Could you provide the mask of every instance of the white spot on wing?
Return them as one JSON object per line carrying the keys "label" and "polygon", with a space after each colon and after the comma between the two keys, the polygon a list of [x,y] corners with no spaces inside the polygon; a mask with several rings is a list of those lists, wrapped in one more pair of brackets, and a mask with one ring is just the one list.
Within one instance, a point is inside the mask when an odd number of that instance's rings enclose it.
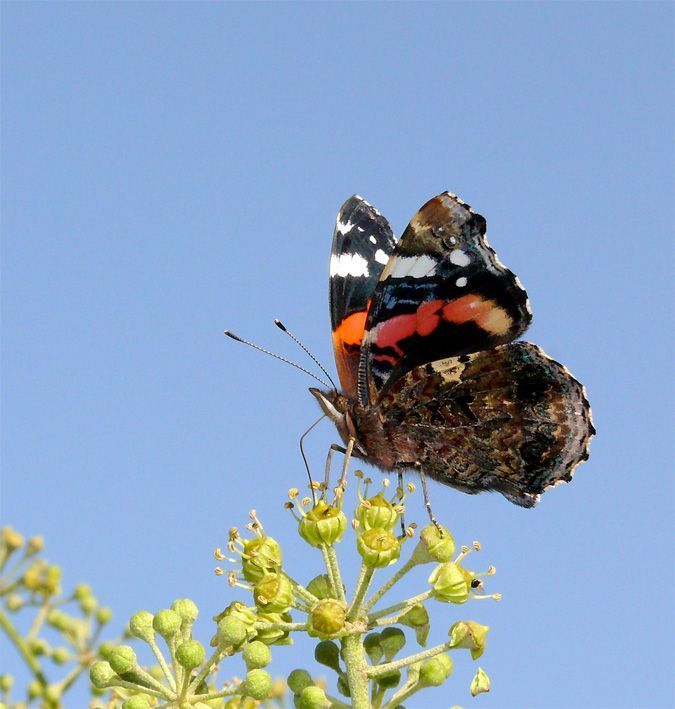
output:
{"label": "white spot on wing", "polygon": [[462,267],[469,265],[469,263],[472,261],[467,253],[460,249],[453,249],[450,254],[450,262],[455,265]]}
{"label": "white spot on wing", "polygon": [[426,254],[419,255],[421,256],[405,257],[397,256],[392,259],[391,269],[388,276],[392,278],[402,278],[406,277],[421,278],[434,275],[437,262],[434,258]]}
{"label": "white spot on wing", "polygon": [[[378,249],[375,253],[374,258],[378,263],[385,264],[388,262],[389,258],[387,254],[381,249]],[[375,239],[371,236],[371,240],[375,243]]]}
{"label": "white spot on wing", "polygon": [[353,276],[357,277],[369,275],[367,260],[358,254],[343,253],[339,255],[332,255],[330,262],[330,276],[342,276],[340,277]]}
{"label": "white spot on wing", "polygon": [[371,235],[369,238],[370,242],[374,244],[378,243],[375,237]]}
{"label": "white spot on wing", "polygon": [[461,277],[456,280],[455,285],[458,287],[462,287],[466,286],[468,281],[466,277]]}
{"label": "white spot on wing", "polygon": [[353,225],[349,221],[345,223],[338,220],[336,223],[336,228],[339,233],[343,235],[347,233],[352,229]]}

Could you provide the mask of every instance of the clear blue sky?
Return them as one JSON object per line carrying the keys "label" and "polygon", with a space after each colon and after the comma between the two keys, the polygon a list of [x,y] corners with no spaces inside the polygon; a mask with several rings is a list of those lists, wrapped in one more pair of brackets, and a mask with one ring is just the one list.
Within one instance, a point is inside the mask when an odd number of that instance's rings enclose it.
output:
{"label": "clear blue sky", "polygon": [[[455,618],[470,617],[492,625],[489,648],[481,662],[493,679],[493,693],[474,700],[467,693],[471,664],[459,659],[453,681],[414,707],[672,707],[673,552],[672,412],[672,3],[489,3],[422,4],[4,3],[2,8],[3,356],[3,522],[47,538],[49,557],[64,566],[66,586],[87,580],[115,611],[118,625],[139,608],[157,609],[188,595],[202,607],[201,639],[211,637],[208,618],[238,596],[212,574],[212,551],[253,506],[289,551],[297,541],[282,506],[287,488],[304,482],[296,439],[318,413],[305,376],[224,338],[225,326],[302,361],[299,352],[271,324],[279,316],[332,368],[327,295],[327,266],[335,212],[346,197],[359,192],[388,216],[397,234],[426,198],[449,188],[487,217],[491,243],[528,289],[536,319],[526,338],[540,344],[587,385],[598,431],[590,461],[579,469],[574,484],[549,492],[534,512],[516,508],[498,496],[469,497],[437,485],[431,489],[436,512],[463,542],[478,537],[498,573],[491,585],[505,600],[459,608],[435,607],[436,641]],[[274,652],[276,671],[287,672],[312,651],[304,644]],[[317,471],[334,434],[326,422],[309,445]],[[307,565],[295,550],[289,570],[304,578]],[[4,647],[2,668],[15,671],[19,663]],[[410,515],[424,521],[418,495]]]}

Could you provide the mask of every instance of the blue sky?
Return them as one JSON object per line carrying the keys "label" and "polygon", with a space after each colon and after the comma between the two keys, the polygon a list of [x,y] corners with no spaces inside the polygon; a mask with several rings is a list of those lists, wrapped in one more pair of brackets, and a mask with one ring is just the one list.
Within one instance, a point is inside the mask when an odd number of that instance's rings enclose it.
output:
{"label": "blue sky", "polygon": [[[487,217],[491,244],[528,289],[535,321],[526,336],[569,367],[587,386],[598,430],[590,458],[571,485],[549,492],[535,511],[518,509],[496,495],[469,496],[433,485],[434,510],[460,541],[482,540],[482,561],[498,567],[490,588],[503,592],[503,603],[433,608],[437,642],[454,619],[468,616],[492,626],[489,648],[480,663],[492,677],[493,692],[472,700],[467,691],[473,667],[461,657],[452,682],[409,707],[672,707],[673,548],[672,411],[672,3],[315,3],[251,4],[3,3],[2,71],[3,295],[3,522],[47,538],[48,556],[64,566],[66,585],[86,580],[115,611],[118,627],[140,607],[158,611],[177,597],[192,596],[202,608],[201,638],[211,637],[208,618],[238,596],[213,574],[212,550],[253,506],[287,549],[289,571],[305,578],[308,564],[282,506],[287,488],[304,483],[296,439],[318,413],[305,376],[222,337],[225,326],[302,362],[302,354],[271,325],[279,316],[332,369],[327,298],[327,268],[334,216],[345,197],[359,192],[387,215],[398,234],[422,202],[448,188]],[[274,669],[284,674],[312,653],[302,642],[294,650],[276,649]],[[310,456],[317,471],[335,434],[326,422],[310,441]],[[3,643],[2,668],[20,673],[18,660]],[[410,517],[425,520],[419,494],[410,505]],[[402,590],[409,594],[422,590],[422,574]]]}

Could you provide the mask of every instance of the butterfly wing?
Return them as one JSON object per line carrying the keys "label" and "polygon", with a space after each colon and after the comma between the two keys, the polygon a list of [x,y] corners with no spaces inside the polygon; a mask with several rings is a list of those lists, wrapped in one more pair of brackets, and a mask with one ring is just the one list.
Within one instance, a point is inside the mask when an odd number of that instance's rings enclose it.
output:
{"label": "butterfly wing", "polygon": [[532,507],[547,488],[572,479],[574,468],[589,457],[589,440],[595,432],[584,388],[564,367],[550,358],[538,346],[525,342],[513,342],[494,349],[433,362],[416,368],[402,376],[383,393],[377,406],[389,435],[389,447],[399,451],[399,467],[408,467],[419,462],[424,473],[439,481],[469,493],[491,490],[499,491],[512,502],[524,507]]}
{"label": "butterfly wing", "polygon": [[524,332],[531,320],[527,295],[514,274],[501,264],[485,239],[486,220],[452,194],[446,192],[428,201],[415,215],[397,244],[375,288],[366,322],[359,375],[368,385],[364,387],[369,401],[373,402],[386,383],[419,365],[439,359],[491,348],[514,339]]}
{"label": "butterfly wing", "polygon": [[389,223],[377,210],[359,196],[352,196],[342,206],[337,216],[330,261],[330,307],[333,343],[337,369],[344,393],[351,398],[356,398],[359,361],[367,311],[374,288],[394,248],[395,240]]}

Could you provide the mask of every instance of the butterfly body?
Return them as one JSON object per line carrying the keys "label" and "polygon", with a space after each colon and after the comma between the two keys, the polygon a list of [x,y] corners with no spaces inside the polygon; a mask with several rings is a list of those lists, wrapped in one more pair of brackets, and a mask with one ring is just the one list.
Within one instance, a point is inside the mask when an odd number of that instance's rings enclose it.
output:
{"label": "butterfly body", "polygon": [[311,390],[327,415],[333,420],[344,443],[354,439],[354,455],[387,472],[417,469],[434,479],[468,493],[495,489],[517,505],[532,507],[546,488],[571,479],[575,465],[588,457],[588,443],[594,431],[583,387],[560,365],[530,343],[514,341],[529,325],[531,314],[526,293],[515,276],[501,264],[485,239],[485,220],[455,196],[445,192],[424,204],[397,243],[385,218],[358,196],[347,200],[338,214],[331,257],[331,314],[335,355],[343,391]]}

